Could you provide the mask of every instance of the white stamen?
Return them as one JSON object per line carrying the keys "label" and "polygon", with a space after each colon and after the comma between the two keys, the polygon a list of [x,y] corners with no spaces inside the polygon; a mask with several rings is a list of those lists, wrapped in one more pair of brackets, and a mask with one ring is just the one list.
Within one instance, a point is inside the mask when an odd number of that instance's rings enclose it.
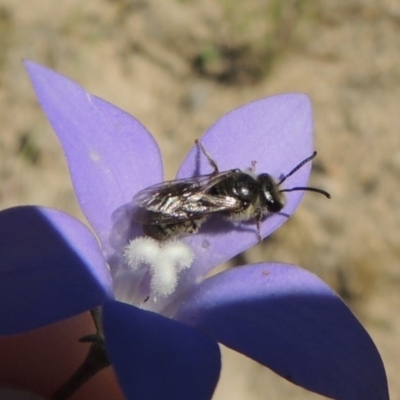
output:
{"label": "white stamen", "polygon": [[126,262],[132,269],[137,270],[145,265],[148,266],[150,274],[150,295],[155,301],[157,297],[166,297],[173,293],[177,287],[179,274],[182,270],[190,267],[194,259],[193,253],[187,245],[178,241],[173,241],[164,243],[160,243],[151,238],[143,237],[131,241],[125,248],[124,255]]}
{"label": "white stamen", "polygon": [[178,275],[173,265],[167,264],[163,265],[161,263],[152,269],[153,274],[150,282],[152,292],[156,295],[161,297],[165,297],[171,294],[175,289],[177,285],[178,279]]}
{"label": "white stamen", "polygon": [[192,263],[194,258],[193,254],[188,246],[181,242],[177,241],[172,241],[174,242],[169,242],[164,245],[163,249],[163,253],[162,253],[166,260],[171,263],[175,265],[175,269],[179,272],[184,269],[188,268]]}
{"label": "white stamen", "polygon": [[124,256],[127,263],[131,268],[138,268],[142,264],[148,264],[152,265],[156,261],[159,256],[160,248],[158,244],[154,239],[146,237],[143,237],[132,240],[125,248],[124,251]]}

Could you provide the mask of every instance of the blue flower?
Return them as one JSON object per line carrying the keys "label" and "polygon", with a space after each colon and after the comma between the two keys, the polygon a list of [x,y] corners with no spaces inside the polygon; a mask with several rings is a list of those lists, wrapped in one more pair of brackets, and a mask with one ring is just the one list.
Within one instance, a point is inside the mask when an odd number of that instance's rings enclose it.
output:
{"label": "blue flower", "polygon": [[[220,357],[217,341],[250,357],[297,385],[329,397],[339,399],[388,399],[386,375],[380,355],[368,334],[342,301],[329,287],[314,275],[296,266],[278,263],[263,263],[232,269],[207,278],[208,271],[258,242],[255,224],[229,224],[212,217],[198,233],[181,239],[194,256],[190,267],[181,271],[171,294],[154,296],[149,270],[130,273],[124,252],[129,241],[142,236],[141,227],[129,220],[131,199],[138,191],[164,180],[159,148],[151,135],[136,119],[105,101],[89,93],[72,81],[46,68],[31,62],[25,62],[40,103],[60,141],[67,159],[77,199],[96,236],[80,222],[63,212],[42,207],[27,206],[11,208],[0,213],[0,248],[2,259],[0,270],[0,334],[4,336],[25,332],[102,306],[106,350],[127,399],[210,399],[219,377]],[[278,178],[311,154],[313,149],[311,105],[306,95],[286,94],[262,99],[239,108],[225,115],[210,128],[200,140],[222,171],[235,168],[247,169],[256,160],[256,171],[269,173]],[[177,173],[178,178],[210,173],[210,167],[194,146]],[[286,215],[274,214],[262,221],[261,236],[266,237],[287,219]],[[309,163],[284,182],[283,187],[306,186],[310,171]],[[302,191],[288,193],[284,213],[291,216],[301,199]],[[122,297],[121,271],[127,272],[126,281],[132,293]]]}

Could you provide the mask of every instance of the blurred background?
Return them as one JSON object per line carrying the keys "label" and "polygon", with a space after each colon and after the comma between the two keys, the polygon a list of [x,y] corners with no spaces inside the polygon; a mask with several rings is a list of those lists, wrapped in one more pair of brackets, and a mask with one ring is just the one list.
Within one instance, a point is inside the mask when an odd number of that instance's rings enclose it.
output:
{"label": "blurred background", "polygon": [[[315,123],[315,145],[319,155],[314,163],[311,184],[328,190],[332,195],[331,201],[307,193],[295,215],[271,237],[236,259],[234,263],[278,260],[297,264],[314,272],[334,288],[349,305],[369,331],[381,353],[387,369],[392,399],[400,399],[400,317],[400,243],[400,197],[399,192],[400,156],[400,3],[395,0],[248,0],[244,1],[212,0],[68,0],[61,2],[42,0],[0,0],[0,207],[4,208],[20,204],[38,204],[56,207],[83,219],[76,202],[61,149],[36,101],[21,62],[24,57],[41,63],[79,82],[90,92],[106,99],[138,118],[156,137],[164,156],[167,178],[172,179],[186,153],[200,135],[218,118],[235,107],[264,96],[285,92],[303,92],[309,94],[313,102]],[[323,399],[288,383],[265,368],[224,348],[223,374],[214,399]]]}

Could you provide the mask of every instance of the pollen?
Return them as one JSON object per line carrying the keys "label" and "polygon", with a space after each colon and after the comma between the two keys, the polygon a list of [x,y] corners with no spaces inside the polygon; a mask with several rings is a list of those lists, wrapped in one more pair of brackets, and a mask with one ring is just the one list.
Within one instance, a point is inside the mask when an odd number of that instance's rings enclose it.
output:
{"label": "pollen", "polygon": [[142,237],[131,241],[126,247],[124,251],[124,257],[127,265],[134,270],[138,270],[146,266],[150,275],[149,294],[155,301],[157,297],[166,297],[172,294],[175,290],[178,284],[180,271],[189,268],[193,262],[194,258],[192,251],[187,245],[177,240],[161,243],[149,237]]}
{"label": "pollen", "polygon": [[156,262],[160,252],[160,248],[158,242],[152,238],[146,237],[141,237],[131,241],[124,249],[124,256],[127,263],[130,267],[134,269],[138,268],[142,264],[147,264],[151,265]]}

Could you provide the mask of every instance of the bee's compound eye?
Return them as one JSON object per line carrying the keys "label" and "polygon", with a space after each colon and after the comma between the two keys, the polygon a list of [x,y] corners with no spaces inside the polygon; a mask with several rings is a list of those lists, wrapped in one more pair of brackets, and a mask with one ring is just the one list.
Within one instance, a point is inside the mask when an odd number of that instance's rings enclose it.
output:
{"label": "bee's compound eye", "polygon": [[284,205],[280,198],[271,198],[273,199],[268,199],[267,204],[267,210],[273,213],[277,213],[279,212],[283,209]]}
{"label": "bee's compound eye", "polygon": [[276,183],[274,179],[268,174],[260,174],[258,177],[258,181],[260,182],[261,186],[263,207],[267,209],[269,212],[276,213],[281,211],[284,206],[284,200],[283,196],[280,192]]}

